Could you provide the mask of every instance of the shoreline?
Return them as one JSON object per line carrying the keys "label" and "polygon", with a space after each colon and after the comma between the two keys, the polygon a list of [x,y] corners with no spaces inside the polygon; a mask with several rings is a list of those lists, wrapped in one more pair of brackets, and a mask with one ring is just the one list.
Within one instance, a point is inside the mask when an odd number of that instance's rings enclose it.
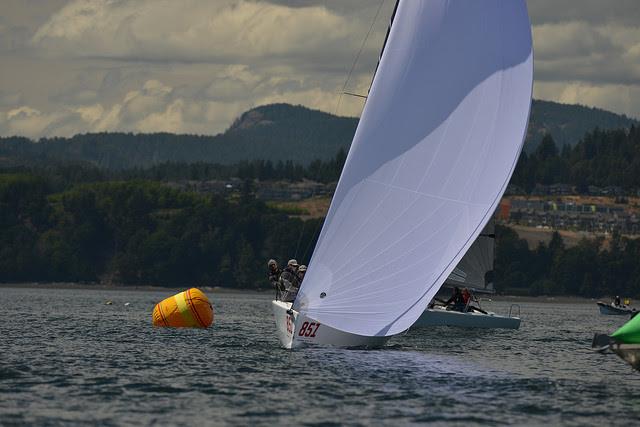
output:
{"label": "shoreline", "polygon": [[496,302],[509,302],[516,303],[520,302],[525,303],[538,303],[542,302],[551,303],[574,304],[587,303],[594,303],[598,301],[606,302],[611,300],[609,297],[595,298],[576,296],[527,296],[505,295],[493,295],[486,297],[479,297],[480,302],[487,302],[491,301]]}
{"label": "shoreline", "polygon": [[149,285],[131,285],[99,284],[64,282],[53,282],[49,283],[39,282],[28,282],[24,283],[0,283],[0,289],[52,289],[85,290],[118,291],[146,292],[151,291],[162,291],[178,293],[187,289],[195,287],[207,292],[222,294],[242,293],[245,294],[263,294],[272,293],[272,290],[241,289],[212,286],[206,286],[186,285],[182,287],[168,287]]}
{"label": "shoreline", "polygon": [[[54,289],[87,290],[116,291],[139,292],[160,291],[177,293],[189,288],[196,287],[206,292],[218,294],[254,294],[259,295],[272,294],[273,290],[269,289],[262,290],[229,288],[214,286],[200,286],[186,285],[183,287],[166,287],[150,285],[136,285],[94,284],[84,283],[62,282],[42,283],[44,282],[28,282],[24,283],[0,283],[0,289]],[[526,303],[561,303],[565,304],[580,303],[594,303],[598,301],[608,302],[612,297],[593,298],[577,296],[524,296],[495,294],[478,296],[481,302],[510,302],[515,303],[519,302]]]}

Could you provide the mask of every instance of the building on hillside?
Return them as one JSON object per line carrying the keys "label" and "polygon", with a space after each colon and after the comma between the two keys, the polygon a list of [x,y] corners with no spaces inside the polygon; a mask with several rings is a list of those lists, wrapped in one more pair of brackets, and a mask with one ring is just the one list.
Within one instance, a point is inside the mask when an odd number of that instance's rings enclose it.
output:
{"label": "building on hillside", "polygon": [[[576,203],[572,201],[531,199],[511,199],[508,203],[502,202],[498,217],[506,222],[533,227],[549,227],[557,229],[603,233],[611,233],[617,231],[623,234],[634,235],[640,234],[640,218],[637,212],[630,210],[626,210],[623,206],[583,203]],[[509,205],[506,210],[501,207]]]}
{"label": "building on hillside", "polygon": [[325,184],[308,180],[304,180],[300,182],[294,182],[280,181],[276,182],[268,181],[258,182],[256,185],[256,197],[262,200],[293,201],[306,199],[317,196],[330,196],[335,190],[335,183],[329,184]]}

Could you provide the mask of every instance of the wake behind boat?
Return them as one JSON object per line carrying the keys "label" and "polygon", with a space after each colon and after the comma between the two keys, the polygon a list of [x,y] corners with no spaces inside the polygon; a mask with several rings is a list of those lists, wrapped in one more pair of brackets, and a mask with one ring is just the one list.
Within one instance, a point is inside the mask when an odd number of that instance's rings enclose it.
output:
{"label": "wake behind boat", "polygon": [[489,221],[506,188],[522,148],[530,109],[533,78],[533,54],[530,22],[524,0],[436,0],[432,1],[398,0],[374,79],[340,178],[305,277],[290,309],[274,300],[273,304],[280,341],[287,349],[310,343],[348,347],[380,345],[392,336],[408,329],[417,319]]}

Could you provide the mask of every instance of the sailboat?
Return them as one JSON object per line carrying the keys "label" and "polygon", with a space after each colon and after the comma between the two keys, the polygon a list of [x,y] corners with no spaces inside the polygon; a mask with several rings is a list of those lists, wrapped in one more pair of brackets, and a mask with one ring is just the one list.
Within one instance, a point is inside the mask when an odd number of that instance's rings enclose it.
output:
{"label": "sailboat", "polygon": [[[495,225],[493,219],[488,223],[445,282],[444,287],[464,287],[475,293],[494,293],[493,273],[495,246]],[[487,328],[518,329],[521,322],[520,318],[512,315],[516,306],[519,315],[519,306],[514,304],[506,316],[497,314],[493,312],[469,310],[459,311],[452,310],[443,305],[430,304],[412,327],[440,326],[455,326],[477,328]]]}
{"label": "sailboat", "polygon": [[489,221],[514,170],[524,140],[531,103],[533,79],[533,52],[530,22],[524,0],[398,0],[377,69],[350,150],[300,290],[293,304],[275,300],[272,304],[279,338],[285,349],[317,344],[344,347],[380,347],[391,337],[408,329],[417,319]]}

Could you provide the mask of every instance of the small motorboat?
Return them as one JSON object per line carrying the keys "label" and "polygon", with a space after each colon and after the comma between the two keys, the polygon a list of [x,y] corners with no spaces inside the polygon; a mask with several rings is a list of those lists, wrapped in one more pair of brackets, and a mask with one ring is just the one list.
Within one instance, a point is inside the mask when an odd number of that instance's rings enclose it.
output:
{"label": "small motorboat", "polygon": [[518,317],[512,316],[504,316],[489,312],[484,313],[473,311],[464,312],[449,310],[445,307],[441,306],[434,306],[425,310],[420,317],[414,324],[413,327],[437,326],[451,326],[481,328],[487,328],[518,329],[522,320]]}
{"label": "small motorboat", "polygon": [[626,305],[617,305],[613,303],[608,304],[603,302],[598,301],[597,304],[599,308],[601,314],[608,315],[628,315],[636,312],[636,309],[630,307]]}

